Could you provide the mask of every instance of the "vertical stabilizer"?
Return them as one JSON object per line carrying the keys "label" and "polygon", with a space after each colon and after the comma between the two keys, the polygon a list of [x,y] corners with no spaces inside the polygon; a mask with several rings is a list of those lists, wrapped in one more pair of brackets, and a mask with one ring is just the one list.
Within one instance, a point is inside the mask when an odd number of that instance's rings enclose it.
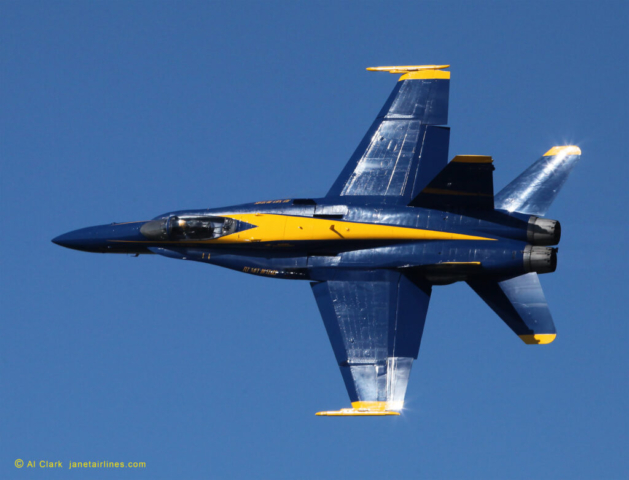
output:
{"label": "vertical stabilizer", "polygon": [[496,209],[527,214],[544,216],[566,181],[570,173],[580,158],[581,150],[576,146],[556,146],[551,149],[541,158],[522,173],[495,196],[494,203]]}

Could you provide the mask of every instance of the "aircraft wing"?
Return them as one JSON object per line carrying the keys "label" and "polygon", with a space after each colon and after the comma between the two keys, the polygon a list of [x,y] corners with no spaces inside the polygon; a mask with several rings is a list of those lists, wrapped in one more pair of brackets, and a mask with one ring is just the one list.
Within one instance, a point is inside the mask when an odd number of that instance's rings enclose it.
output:
{"label": "aircraft wing", "polygon": [[353,408],[329,412],[320,412],[316,415],[342,416],[347,415],[396,415],[402,408],[412,363],[418,355],[422,335],[431,292],[431,285],[411,276],[393,271],[350,271],[336,272],[335,279],[311,284],[321,314],[352,404]]}
{"label": "aircraft wing", "polygon": [[328,197],[351,196],[372,197],[372,201],[386,204],[407,205],[448,164],[449,128],[441,126],[447,124],[449,94],[450,72],[443,71],[447,66],[428,65],[430,66],[377,67],[367,69],[394,73],[404,73],[373,123],[347,164],[327,194]]}

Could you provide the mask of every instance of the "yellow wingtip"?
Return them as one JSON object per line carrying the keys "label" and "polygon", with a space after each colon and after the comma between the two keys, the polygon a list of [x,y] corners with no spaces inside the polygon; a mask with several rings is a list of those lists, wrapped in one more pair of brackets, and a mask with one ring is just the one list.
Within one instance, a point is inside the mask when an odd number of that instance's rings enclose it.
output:
{"label": "yellow wingtip", "polygon": [[362,402],[352,402],[352,408],[347,408],[336,411],[324,411],[315,413],[318,416],[393,416],[400,415],[399,411],[394,410],[389,408],[401,409],[402,405],[395,402],[391,403],[387,402],[370,401]]}
{"label": "yellow wingtip", "polygon": [[438,70],[450,67],[450,65],[408,65],[406,66],[389,66],[369,67],[365,70],[372,71],[380,71],[392,73],[406,73],[415,71],[428,70]]}
{"label": "yellow wingtip", "polygon": [[555,146],[545,153],[544,156],[554,156],[563,153],[569,155],[581,155],[581,150],[578,146],[570,145],[565,145],[563,146]]}
{"label": "yellow wingtip", "polygon": [[388,72],[394,74],[404,74],[400,77],[399,81],[414,79],[450,79],[450,72],[441,70],[450,67],[450,65],[406,65],[404,66],[391,66],[369,67],[365,70],[371,71]]}
{"label": "yellow wingtip", "polygon": [[327,411],[317,412],[315,416],[340,416],[344,417],[357,416],[399,416],[401,413],[394,411],[379,411],[359,410],[353,409],[347,408],[349,409],[343,409],[336,411]]}
{"label": "yellow wingtip", "polygon": [[548,344],[553,342],[556,338],[556,334],[536,334],[532,335],[521,335],[519,336],[525,344],[531,345],[538,344]]}

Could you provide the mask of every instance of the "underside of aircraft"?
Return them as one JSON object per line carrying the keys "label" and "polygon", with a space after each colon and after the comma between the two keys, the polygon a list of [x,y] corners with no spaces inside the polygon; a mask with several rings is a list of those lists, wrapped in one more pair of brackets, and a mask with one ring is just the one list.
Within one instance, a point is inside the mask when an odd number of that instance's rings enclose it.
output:
{"label": "underside of aircraft", "polygon": [[76,230],[52,239],[55,244],[82,251],[105,253],[150,254],[217,265],[250,274],[279,278],[311,281],[311,286],[353,407],[316,413],[325,416],[373,416],[396,415],[402,410],[412,364],[417,358],[433,286],[465,281],[525,344],[549,344],[556,338],[556,329],[537,275],[556,271],[561,228],[559,222],[544,217],[582,153],[574,145],[554,146],[496,195],[493,186],[493,158],[481,155],[458,155],[448,162],[450,130],[447,126],[450,76],[447,65],[374,67],[367,70],[402,74],[395,87],[356,150],[324,198],[274,200],[221,208],[174,211],[147,221],[110,224]]}

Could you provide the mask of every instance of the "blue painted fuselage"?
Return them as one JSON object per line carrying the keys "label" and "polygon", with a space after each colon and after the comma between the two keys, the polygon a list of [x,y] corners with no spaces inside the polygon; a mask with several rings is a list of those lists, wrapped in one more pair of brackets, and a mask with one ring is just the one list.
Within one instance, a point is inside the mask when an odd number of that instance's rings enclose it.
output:
{"label": "blue painted fuselage", "polygon": [[[410,269],[424,276],[433,283],[449,283],[480,275],[519,275],[527,272],[525,257],[530,216],[499,211],[439,210],[414,207],[400,207],[377,204],[359,206],[343,202],[343,198],[322,198],[260,202],[225,208],[175,211],[158,216],[153,221],[169,222],[193,219],[197,221],[222,219],[245,214],[286,216],[348,224],[401,227],[423,231],[447,233],[483,238],[479,240],[373,238],[350,239],[340,237],[336,240],[314,238],[294,241],[277,240],[231,243],[208,243],[206,238],[195,238],[182,233],[178,236],[166,233],[158,238],[145,232],[147,221],[104,225],[74,231],[54,239],[55,243],[79,250],[104,253],[159,254],[167,257],[213,264],[250,274],[286,279],[325,280],[334,278],[339,270]],[[256,225],[248,225],[246,231],[255,231]]]}

